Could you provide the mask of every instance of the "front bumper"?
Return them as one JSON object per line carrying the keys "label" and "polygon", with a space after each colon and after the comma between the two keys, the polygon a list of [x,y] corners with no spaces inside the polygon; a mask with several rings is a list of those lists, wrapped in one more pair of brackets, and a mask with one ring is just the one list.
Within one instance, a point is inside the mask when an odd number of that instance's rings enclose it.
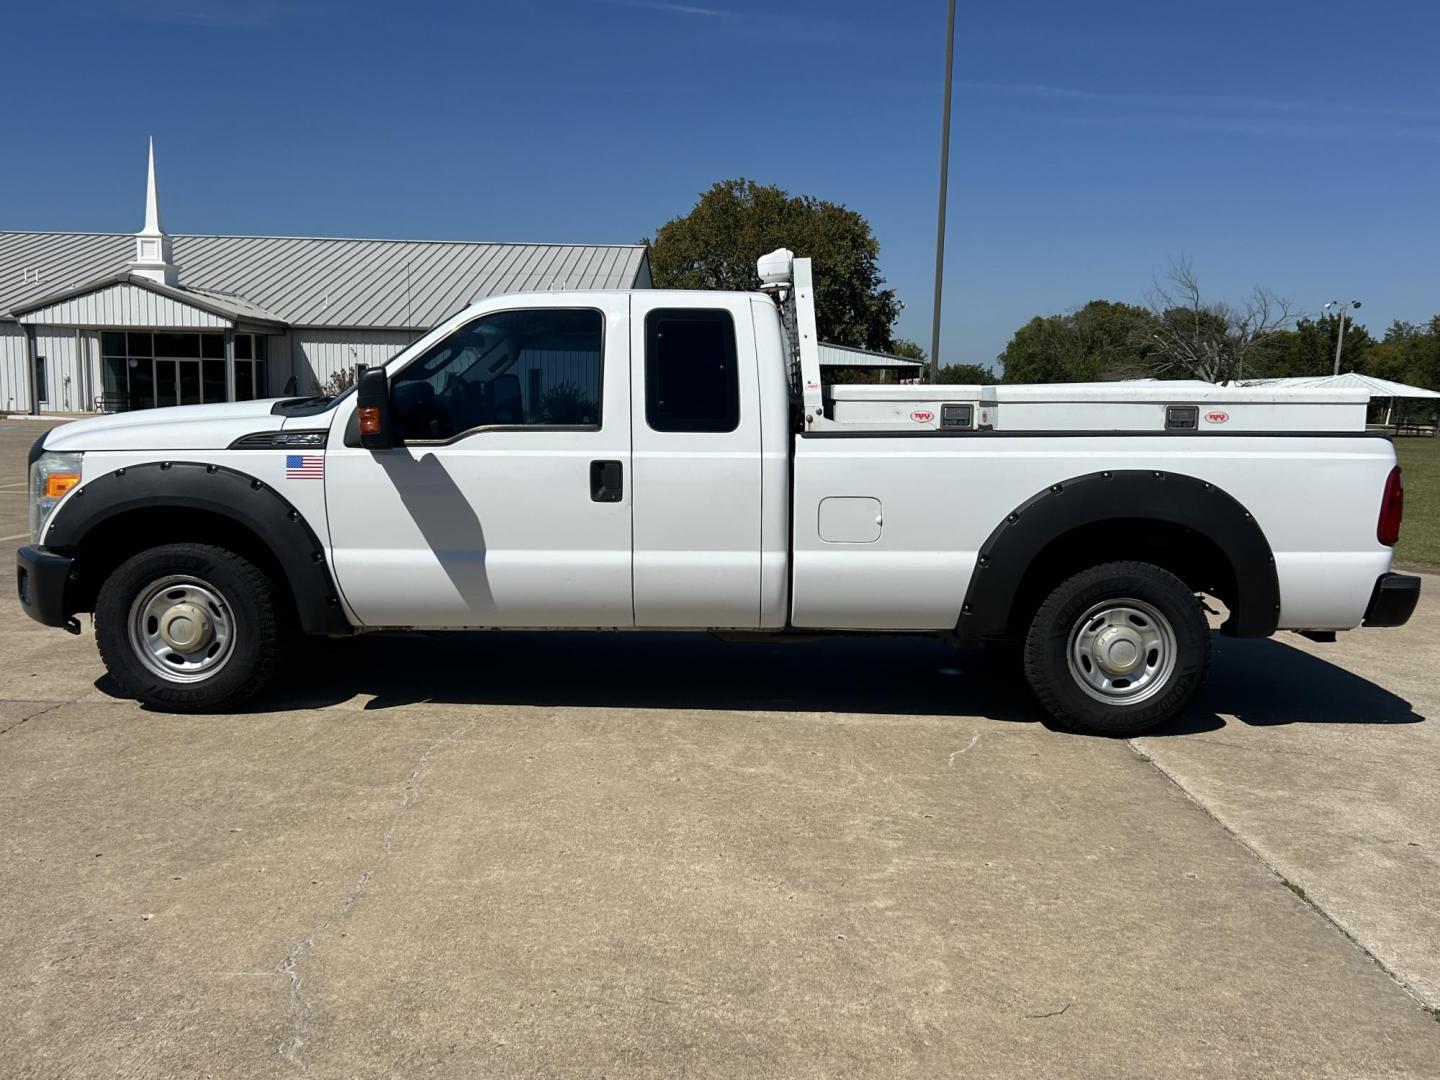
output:
{"label": "front bumper", "polygon": [[1393,573],[1382,574],[1377,580],[1363,620],[1364,627],[1390,627],[1404,625],[1413,613],[1420,595],[1421,579],[1417,576]]}
{"label": "front bumper", "polygon": [[65,596],[74,560],[39,547],[26,546],[20,548],[17,554],[17,586],[21,605],[27,615],[45,626],[66,627],[71,613],[66,610]]}

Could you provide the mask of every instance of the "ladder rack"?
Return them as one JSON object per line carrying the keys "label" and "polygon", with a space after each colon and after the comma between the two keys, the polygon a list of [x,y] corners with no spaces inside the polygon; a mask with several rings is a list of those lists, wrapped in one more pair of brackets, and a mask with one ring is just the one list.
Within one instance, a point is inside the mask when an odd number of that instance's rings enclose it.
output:
{"label": "ladder rack", "polygon": [[816,322],[812,261],[808,258],[796,258],[789,249],[782,248],[761,257],[756,263],[763,290],[772,295],[779,308],[787,345],[787,372],[792,402],[801,406],[804,428],[809,429],[828,425],[823,399]]}

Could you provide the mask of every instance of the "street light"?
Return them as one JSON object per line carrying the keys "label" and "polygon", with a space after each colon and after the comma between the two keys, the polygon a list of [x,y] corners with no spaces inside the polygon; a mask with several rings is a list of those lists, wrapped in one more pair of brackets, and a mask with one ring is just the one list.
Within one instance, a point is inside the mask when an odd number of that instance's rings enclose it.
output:
{"label": "street light", "polygon": [[932,384],[938,382],[944,248],[952,94],[955,9],[955,0],[949,0],[948,9],[945,66],[945,83],[942,116],[942,129],[935,273],[935,282],[929,379]]}
{"label": "street light", "polygon": [[1342,302],[1335,299],[1323,305],[1324,311],[1336,310],[1339,318],[1339,329],[1335,354],[1333,375],[1339,376],[1340,372],[1341,357],[1345,330],[1347,310],[1352,308],[1358,310],[1362,305],[1360,300],[1353,300]]}

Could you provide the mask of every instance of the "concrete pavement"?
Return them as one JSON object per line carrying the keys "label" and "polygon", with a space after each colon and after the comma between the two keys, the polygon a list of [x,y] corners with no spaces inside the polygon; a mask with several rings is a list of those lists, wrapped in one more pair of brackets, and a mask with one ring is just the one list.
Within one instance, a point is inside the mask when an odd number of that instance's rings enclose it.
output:
{"label": "concrete pavement", "polygon": [[1440,717],[1440,577],[1425,574],[1422,604],[1406,627],[1350,633],[1331,646],[1283,634],[1283,643],[1218,640],[1214,674],[1204,704],[1227,720],[1225,727],[1139,739],[1136,745],[1210,813],[1304,894],[1430,1007],[1440,1006],[1440,815],[1440,730],[1430,718]]}
{"label": "concrete pavement", "polygon": [[[1052,732],[1020,689],[987,668],[984,656],[922,641],[843,639],[807,645],[725,645],[700,635],[471,634],[322,643],[299,658],[300,672],[245,716],[185,718],[152,713],[110,696],[89,630],[79,638],[29,623],[9,593],[0,605],[0,980],[10,1012],[0,1037],[5,1073],[22,1076],[1136,1076],[1440,1076],[1435,904],[1436,663],[1440,660],[1440,579],[1434,579],[1410,628],[1345,635],[1337,645],[1220,640],[1214,677],[1198,707],[1167,732],[1126,744]],[[24,440],[0,429],[0,493],[20,475]],[[0,537],[24,531],[24,499],[0,496]]]}

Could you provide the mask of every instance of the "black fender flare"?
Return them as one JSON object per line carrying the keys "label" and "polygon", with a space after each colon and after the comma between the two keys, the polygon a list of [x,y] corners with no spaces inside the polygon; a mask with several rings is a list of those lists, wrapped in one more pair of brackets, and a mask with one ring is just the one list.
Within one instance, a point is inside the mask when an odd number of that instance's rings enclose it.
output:
{"label": "black fender flare", "polygon": [[221,465],[180,461],[160,461],[117,468],[82,485],[56,510],[45,533],[45,548],[64,554],[75,552],[94,529],[124,513],[159,509],[195,510],[226,518],[249,530],[266,546],[284,575],[306,634],[337,635],[354,632],[340,604],[321,542],[303,515],[267,483],[245,473]]}
{"label": "black fender flare", "polygon": [[1233,636],[1270,636],[1278,625],[1280,595],[1272,549],[1259,524],[1240,502],[1216,485],[1185,474],[1150,470],[1111,470],[1082,475],[1050,486],[1016,508],[993,530],[980,549],[955,632],[966,641],[1003,638],[1009,628],[1012,605],[1034,561],[1052,542],[1076,529],[1113,520],[1147,520],[1184,527],[1210,540],[1227,559],[1234,573],[1237,599],[1223,630]]}

